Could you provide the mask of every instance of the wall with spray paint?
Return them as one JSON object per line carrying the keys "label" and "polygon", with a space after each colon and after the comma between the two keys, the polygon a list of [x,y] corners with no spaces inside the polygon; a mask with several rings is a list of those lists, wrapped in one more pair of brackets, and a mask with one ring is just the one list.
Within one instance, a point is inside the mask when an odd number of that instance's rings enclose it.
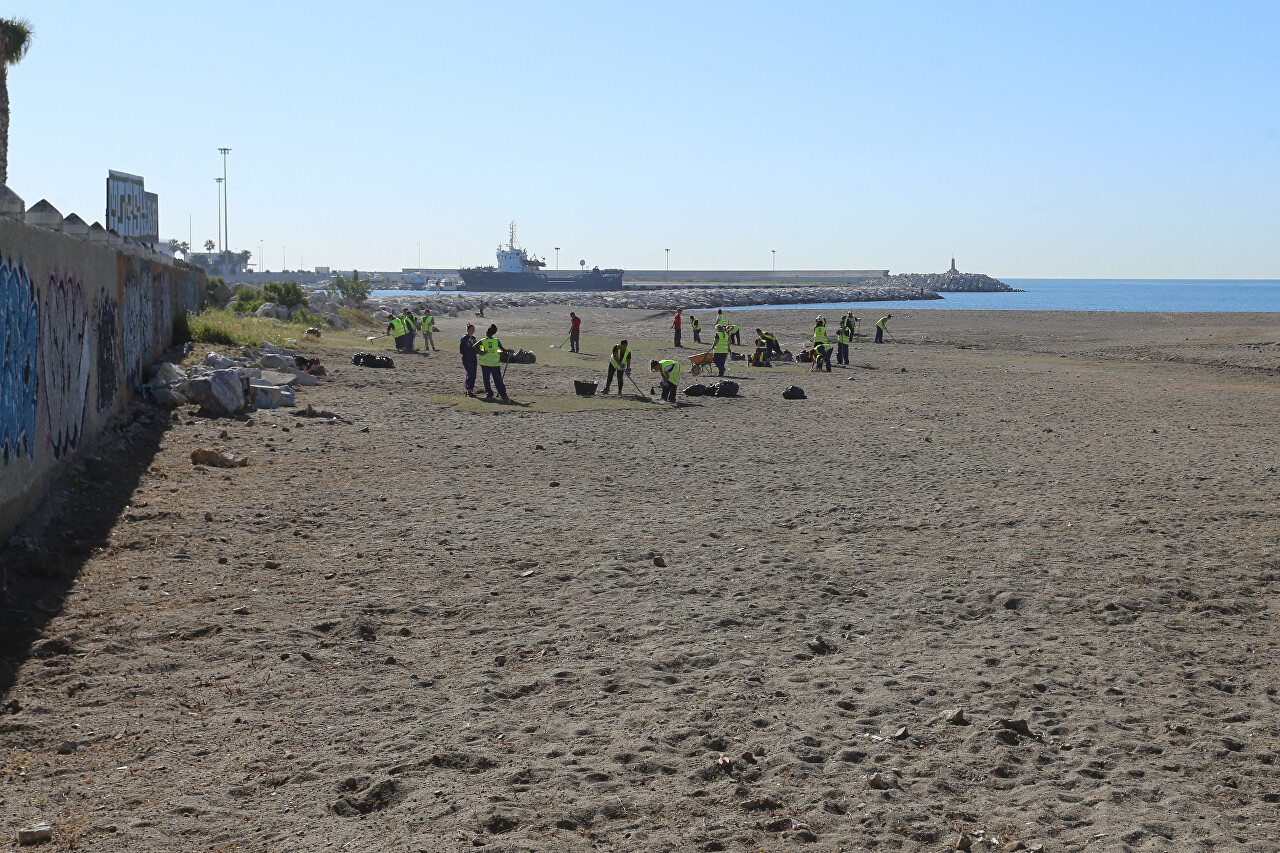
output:
{"label": "wall with spray paint", "polygon": [[7,219],[0,219],[0,535],[6,534],[42,494],[61,468],[92,440],[131,401],[143,382],[148,365],[172,343],[175,321],[202,306],[207,283],[203,272],[144,253],[111,247]]}

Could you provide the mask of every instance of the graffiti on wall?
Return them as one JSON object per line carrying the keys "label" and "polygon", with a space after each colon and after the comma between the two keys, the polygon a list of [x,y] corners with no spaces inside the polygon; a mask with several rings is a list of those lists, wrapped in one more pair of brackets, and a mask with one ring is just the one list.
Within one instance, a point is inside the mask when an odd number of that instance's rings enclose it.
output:
{"label": "graffiti on wall", "polygon": [[150,329],[150,314],[144,315],[144,285],[136,269],[129,269],[124,285],[122,344],[123,364],[126,383],[129,389],[137,389],[142,383],[142,368],[149,350],[146,339]]}
{"label": "graffiti on wall", "polygon": [[79,445],[84,423],[91,363],[90,354],[89,313],[82,284],[76,277],[51,272],[41,312],[41,356],[44,406],[47,419],[48,441],[55,458],[60,460],[76,450]]}
{"label": "graffiti on wall", "polygon": [[35,289],[25,268],[15,261],[4,259],[0,264],[0,380],[0,463],[5,464],[21,456],[33,457],[37,414],[39,330],[39,315]]}
{"label": "graffiti on wall", "polygon": [[160,346],[167,340],[172,327],[173,316],[169,269],[162,267],[154,267],[148,263],[144,263],[151,282],[149,286],[152,296],[152,328],[150,342],[150,347]]}
{"label": "graffiti on wall", "polygon": [[97,352],[97,408],[99,413],[106,413],[114,407],[117,396],[117,387],[119,383],[120,337],[117,302],[112,294],[103,292],[98,307],[96,328]]}

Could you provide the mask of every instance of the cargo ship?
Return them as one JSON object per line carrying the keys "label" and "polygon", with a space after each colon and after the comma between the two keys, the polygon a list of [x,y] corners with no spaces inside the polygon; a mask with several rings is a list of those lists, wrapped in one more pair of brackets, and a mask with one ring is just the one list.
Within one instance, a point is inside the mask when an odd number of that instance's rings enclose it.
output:
{"label": "cargo ship", "polygon": [[594,268],[577,272],[545,272],[546,263],[519,246],[516,239],[516,225],[513,221],[510,225],[509,242],[497,248],[497,266],[465,268],[459,270],[465,290],[489,292],[538,291],[588,291],[621,290],[623,286],[623,270]]}

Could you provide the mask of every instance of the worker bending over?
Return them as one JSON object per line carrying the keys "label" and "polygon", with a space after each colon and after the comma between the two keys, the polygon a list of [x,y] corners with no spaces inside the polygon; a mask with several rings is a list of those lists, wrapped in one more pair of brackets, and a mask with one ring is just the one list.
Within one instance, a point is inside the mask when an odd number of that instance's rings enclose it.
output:
{"label": "worker bending over", "polygon": [[630,375],[632,355],[627,340],[622,340],[619,344],[613,347],[610,356],[608,377],[606,381],[606,387],[603,393],[608,395],[616,372],[619,396],[623,394],[624,373]]}
{"label": "worker bending over", "polygon": [[887,330],[887,326],[893,315],[890,313],[876,321],[876,326],[875,343],[879,344],[883,342],[883,335]]}
{"label": "worker bending over", "polygon": [[651,361],[651,371],[659,372],[662,384],[662,400],[675,403],[681,369],[680,365],[676,360],[665,359],[660,361],[656,360]]}

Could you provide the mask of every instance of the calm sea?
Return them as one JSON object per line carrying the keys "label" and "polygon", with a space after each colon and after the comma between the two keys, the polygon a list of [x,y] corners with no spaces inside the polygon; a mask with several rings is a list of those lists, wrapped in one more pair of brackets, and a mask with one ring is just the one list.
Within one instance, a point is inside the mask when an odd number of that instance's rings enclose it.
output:
{"label": "calm sea", "polygon": [[[819,303],[791,305],[735,306],[768,309],[807,309],[830,310],[857,305],[878,309],[944,310],[950,309],[1098,311],[1171,312],[1280,312],[1280,280],[1146,280],[1124,279],[1014,279],[1001,279],[1010,286],[1026,291],[1018,293],[947,293],[943,300],[870,302],[866,303]],[[375,291],[373,295],[398,295],[403,291]]]}
{"label": "calm sea", "polygon": [[[1175,312],[1280,312],[1280,280],[1143,280],[1121,279],[1015,279],[1000,279],[1012,287],[1027,291],[1018,293],[946,293],[943,300],[855,303],[878,309],[937,309]],[[771,309],[806,308],[831,310],[846,306],[841,303],[792,306],[758,306]]]}

